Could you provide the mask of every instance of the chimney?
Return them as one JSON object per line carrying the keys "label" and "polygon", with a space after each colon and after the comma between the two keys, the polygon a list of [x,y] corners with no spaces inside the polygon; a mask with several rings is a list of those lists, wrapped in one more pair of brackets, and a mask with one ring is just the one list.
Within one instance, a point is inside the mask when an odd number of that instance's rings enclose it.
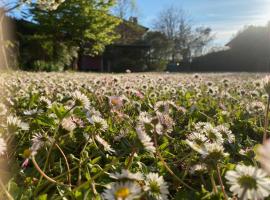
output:
{"label": "chimney", "polygon": [[131,17],[130,16],[129,21],[135,24],[138,24],[138,18],[136,17]]}

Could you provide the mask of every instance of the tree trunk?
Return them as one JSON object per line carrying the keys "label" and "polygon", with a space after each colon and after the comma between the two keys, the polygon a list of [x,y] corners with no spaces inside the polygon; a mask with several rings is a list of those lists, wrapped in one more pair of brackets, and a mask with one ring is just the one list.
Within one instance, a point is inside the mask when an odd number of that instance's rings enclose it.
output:
{"label": "tree trunk", "polygon": [[81,70],[82,60],[82,56],[83,58],[84,53],[82,45],[79,47],[78,54],[78,56],[76,60],[77,60],[77,70]]}
{"label": "tree trunk", "polygon": [[[3,63],[0,63],[3,67],[4,70],[8,70],[9,69],[9,65],[7,56],[6,51],[5,41],[4,34],[5,34],[4,31],[5,30],[4,23],[5,15],[2,13],[0,13],[1,14],[0,23],[1,32],[0,33],[0,46],[2,54],[1,58],[0,59],[1,59]],[[1,66],[0,69],[2,68]]]}

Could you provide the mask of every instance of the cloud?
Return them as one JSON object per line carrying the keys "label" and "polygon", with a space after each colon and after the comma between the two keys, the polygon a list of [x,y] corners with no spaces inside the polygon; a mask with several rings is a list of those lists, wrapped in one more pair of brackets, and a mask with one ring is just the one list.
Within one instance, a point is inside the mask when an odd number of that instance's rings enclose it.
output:
{"label": "cloud", "polygon": [[211,27],[216,36],[216,41],[218,42],[223,41],[219,44],[225,44],[235,34],[240,30],[247,25],[265,25],[270,19],[270,0],[181,0],[183,1],[175,0],[138,0],[142,9],[144,16],[142,19],[142,23],[147,26],[150,27],[155,18],[160,10],[161,10],[166,6],[174,5],[182,8],[187,11],[192,18],[194,25],[202,26],[207,26]]}
{"label": "cloud", "polygon": [[228,41],[235,34],[245,26],[250,25],[265,25],[270,19],[270,0],[228,0],[220,2],[215,1],[211,0],[205,0],[209,4],[199,7],[194,4],[197,8],[195,9],[197,13],[196,16],[197,23],[203,23],[206,25],[211,27],[216,34],[217,41]]}

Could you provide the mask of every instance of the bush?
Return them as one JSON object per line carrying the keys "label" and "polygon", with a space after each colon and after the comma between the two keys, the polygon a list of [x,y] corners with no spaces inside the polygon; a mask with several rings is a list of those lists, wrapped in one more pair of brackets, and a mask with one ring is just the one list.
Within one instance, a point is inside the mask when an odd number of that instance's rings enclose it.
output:
{"label": "bush", "polygon": [[55,71],[63,71],[64,69],[64,67],[60,64],[59,63],[47,62],[42,60],[38,60],[33,62],[33,70],[36,71],[44,71],[48,72]]}

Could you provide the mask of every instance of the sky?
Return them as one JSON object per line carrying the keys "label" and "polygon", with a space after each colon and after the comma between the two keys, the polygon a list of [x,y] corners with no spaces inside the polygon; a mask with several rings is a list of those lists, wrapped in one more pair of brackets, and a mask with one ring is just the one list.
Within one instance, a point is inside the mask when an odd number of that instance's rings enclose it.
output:
{"label": "sky", "polygon": [[172,5],[180,8],[184,10],[192,20],[192,23],[196,26],[207,26],[212,28],[215,38],[213,45],[221,46],[226,44],[237,32],[243,28],[248,25],[266,25],[269,20],[270,22],[270,0],[137,0],[139,20],[141,24],[151,28],[153,27],[153,21],[157,18],[158,14],[162,9],[170,7]]}
{"label": "sky", "polygon": [[[206,26],[211,28],[215,37],[214,41],[212,42],[212,46],[222,46],[226,44],[237,32],[243,28],[248,25],[266,25],[269,20],[270,22],[270,0],[136,0],[137,4],[137,13],[134,14],[139,16],[139,22],[146,27],[153,28],[153,23],[155,19],[157,19],[159,12],[168,7],[173,6],[183,9],[191,19],[194,26]],[[16,0],[7,0],[9,2]]]}

